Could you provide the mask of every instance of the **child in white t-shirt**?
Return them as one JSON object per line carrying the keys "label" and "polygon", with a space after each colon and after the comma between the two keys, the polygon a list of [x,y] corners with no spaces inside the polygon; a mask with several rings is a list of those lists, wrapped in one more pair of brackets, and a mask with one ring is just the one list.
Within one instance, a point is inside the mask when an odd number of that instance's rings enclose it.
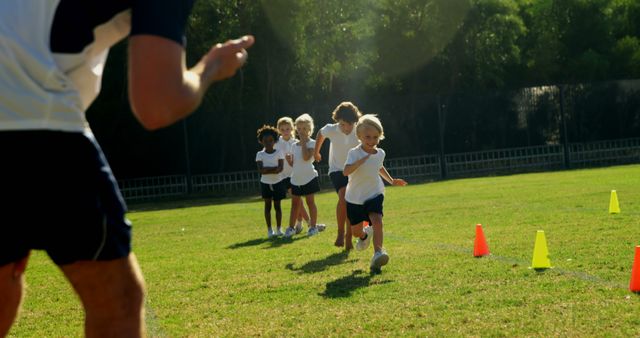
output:
{"label": "child in white t-shirt", "polygon": [[326,138],[330,140],[329,159],[329,176],[339,198],[336,206],[337,236],[334,245],[340,247],[345,247],[345,251],[353,249],[352,239],[352,235],[350,227],[345,227],[347,219],[345,193],[348,182],[348,177],[343,175],[344,165],[347,158],[347,154],[349,150],[357,146],[359,143],[354,126],[362,114],[356,106],[350,102],[342,102],[336,107],[332,113],[332,118],[335,123],[326,125],[318,131],[316,136],[315,155],[316,162],[320,162],[322,158],[320,150]]}
{"label": "child in white t-shirt", "polygon": [[[285,154],[285,158],[292,153],[293,147],[297,140],[293,135],[294,125],[292,118],[288,117],[283,117],[277,120],[277,127],[280,134],[278,141],[275,145],[275,148],[279,150]],[[299,211],[296,217],[296,222],[295,227],[296,233],[300,233],[302,230],[302,222],[303,220],[309,223],[309,216],[303,204],[300,204],[298,209]],[[292,171],[292,167],[286,159],[281,176],[284,178],[287,189],[291,194],[291,186],[290,179]],[[293,204],[293,198],[291,211],[294,211]],[[277,234],[282,236],[282,233]]]}
{"label": "child in white t-shirt", "polygon": [[[278,133],[277,129],[271,126],[263,125],[257,132],[258,141],[264,148],[256,154],[256,161],[258,170],[261,174],[261,194],[264,201],[264,215],[268,230],[267,234],[269,239],[282,233],[281,228],[282,219],[281,200],[286,197],[286,186],[280,174],[283,170],[285,158],[284,153],[274,148]],[[272,200],[275,211],[277,227],[277,232],[272,231],[271,214],[271,210]]]}
{"label": "child in white t-shirt", "polygon": [[316,227],[317,217],[317,209],[314,198],[314,194],[320,190],[318,179],[318,174],[313,165],[314,157],[313,158],[315,142],[311,137],[314,127],[313,120],[309,114],[304,114],[295,119],[295,128],[299,138],[298,142],[295,143],[291,155],[287,157],[287,160],[292,167],[291,182],[292,188],[292,211],[290,219],[290,225],[285,232],[285,237],[291,237],[295,232],[294,225],[298,211],[303,203],[301,197],[304,196],[308,207],[310,219],[309,223],[308,236],[312,236],[318,233],[319,229]]}
{"label": "child in white t-shirt", "polygon": [[[347,215],[350,222],[353,235],[359,237],[355,249],[364,250],[369,246],[373,235],[374,253],[370,265],[371,271],[379,273],[382,267],[388,263],[389,257],[383,246],[383,202],[385,189],[381,177],[394,186],[404,186],[408,183],[402,179],[393,179],[384,166],[385,153],[383,149],[377,147],[380,140],[384,139],[383,127],[376,115],[367,114],[360,118],[356,127],[356,132],[361,144],[348,152],[343,175],[348,176],[349,180],[346,190],[345,197],[347,204]],[[363,221],[367,221],[371,225],[363,228]]]}

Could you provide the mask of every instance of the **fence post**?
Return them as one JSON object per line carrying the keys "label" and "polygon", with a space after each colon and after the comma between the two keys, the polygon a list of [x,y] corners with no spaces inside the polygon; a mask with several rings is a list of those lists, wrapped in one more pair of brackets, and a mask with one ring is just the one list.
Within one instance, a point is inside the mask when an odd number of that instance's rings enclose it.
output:
{"label": "fence post", "polygon": [[446,163],[444,147],[444,140],[445,118],[443,115],[443,106],[441,102],[441,96],[439,93],[437,96],[438,127],[439,135],[439,149],[440,169],[440,173],[441,179],[445,179],[447,176]]}
{"label": "fence post", "polygon": [[564,161],[564,165],[565,169],[570,169],[571,165],[570,160],[570,153],[568,135],[567,130],[567,126],[565,112],[564,85],[559,85],[559,101],[560,119],[562,126],[562,138]]}
{"label": "fence post", "polygon": [[190,195],[192,194],[192,175],[191,171],[189,151],[188,134],[186,119],[183,119],[182,122],[183,127],[184,149],[185,153],[186,173],[187,194]]}

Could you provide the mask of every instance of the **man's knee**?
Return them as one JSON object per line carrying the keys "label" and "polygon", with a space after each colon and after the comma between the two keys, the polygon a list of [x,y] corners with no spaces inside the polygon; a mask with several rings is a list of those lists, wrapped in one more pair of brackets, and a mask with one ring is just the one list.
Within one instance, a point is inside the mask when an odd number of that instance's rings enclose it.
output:
{"label": "man's knee", "polygon": [[87,311],[99,316],[113,316],[130,315],[140,311],[144,301],[144,281],[135,257],[131,256],[113,261],[95,262],[80,262],[61,267],[81,299]]}
{"label": "man's knee", "polygon": [[[110,287],[113,289],[105,293],[110,295],[106,300],[107,302],[111,302],[113,306],[112,310],[127,315],[134,315],[140,312],[143,307],[145,290],[144,280],[136,261],[134,261],[130,268],[123,271],[120,279]],[[101,311],[105,309],[98,308],[97,310]],[[109,284],[104,287],[110,288]]]}
{"label": "man's knee", "polygon": [[24,278],[23,273],[24,269],[20,266],[16,267],[16,265],[20,265],[20,261],[19,263],[11,263],[0,267],[0,337],[6,336],[17,314],[21,302],[24,283]]}

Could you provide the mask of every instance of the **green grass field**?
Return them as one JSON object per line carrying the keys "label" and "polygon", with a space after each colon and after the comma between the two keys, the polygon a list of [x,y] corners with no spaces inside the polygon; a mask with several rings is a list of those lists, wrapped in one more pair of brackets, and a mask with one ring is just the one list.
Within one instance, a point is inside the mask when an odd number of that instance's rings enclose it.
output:
{"label": "green grass field", "polygon": [[[261,200],[257,198],[234,200],[200,200],[135,206],[129,216],[134,224],[134,247],[147,281],[147,334],[158,337],[207,336],[543,336],[640,336],[640,296],[628,291],[635,246],[640,244],[640,165],[598,169],[457,180],[388,188],[385,201],[385,246],[391,258],[381,275],[370,275],[367,268],[373,251],[345,253],[332,245],[335,238],[335,195],[331,190],[317,195],[320,222],[328,224],[327,230],[311,239],[299,234],[291,241],[266,239]],[[33,254],[26,273],[28,285],[22,311],[9,336],[18,337],[82,336],[82,307],[57,269],[41,251]],[[530,269],[536,231],[544,229],[553,268],[540,272]],[[482,223],[492,256],[482,258],[472,257],[476,223]],[[610,190],[616,188],[622,213],[608,215]],[[288,214],[288,199],[283,210]]]}

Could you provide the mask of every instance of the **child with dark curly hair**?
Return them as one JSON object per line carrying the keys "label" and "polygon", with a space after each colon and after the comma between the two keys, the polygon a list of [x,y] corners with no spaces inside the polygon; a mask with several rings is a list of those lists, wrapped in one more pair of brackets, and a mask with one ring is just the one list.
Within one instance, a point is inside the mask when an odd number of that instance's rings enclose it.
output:
{"label": "child with dark curly hair", "polygon": [[[267,125],[263,125],[257,132],[257,137],[258,141],[264,148],[256,154],[256,161],[258,170],[261,174],[261,194],[264,201],[264,215],[267,227],[267,234],[269,239],[281,233],[282,212],[281,205],[281,200],[286,197],[287,186],[283,178],[280,174],[283,170],[285,158],[284,153],[274,148],[275,143],[278,138],[279,134],[278,130],[274,127]],[[271,216],[272,200],[276,218],[277,230],[275,233],[272,228]]]}

